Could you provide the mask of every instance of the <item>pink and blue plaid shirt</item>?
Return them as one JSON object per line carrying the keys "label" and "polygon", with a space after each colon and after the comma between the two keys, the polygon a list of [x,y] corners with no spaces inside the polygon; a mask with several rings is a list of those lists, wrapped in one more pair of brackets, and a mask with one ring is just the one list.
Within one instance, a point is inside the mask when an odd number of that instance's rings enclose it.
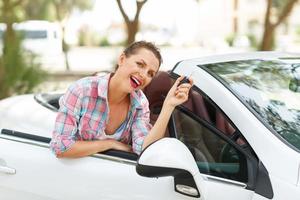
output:
{"label": "pink and blue plaid shirt", "polygon": [[146,97],[141,90],[134,91],[130,94],[131,106],[126,119],[113,135],[106,135],[104,131],[107,123],[108,123],[109,109],[107,98],[108,86],[110,74],[101,77],[97,76],[84,78],[71,85],[68,90],[61,98],[59,102],[60,108],[56,118],[55,126],[52,139],[50,143],[50,147],[55,154],[63,152],[70,148],[77,140],[87,141],[98,140],[104,140],[110,138],[112,138],[126,144],[131,144],[134,152],[138,154],[141,152],[144,139],[152,127],[149,121],[150,121],[149,103]]}

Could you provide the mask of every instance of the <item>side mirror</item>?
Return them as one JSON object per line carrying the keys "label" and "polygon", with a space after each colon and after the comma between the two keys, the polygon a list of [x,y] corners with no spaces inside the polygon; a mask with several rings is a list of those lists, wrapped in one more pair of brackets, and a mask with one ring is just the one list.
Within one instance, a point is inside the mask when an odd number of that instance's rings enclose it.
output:
{"label": "side mirror", "polygon": [[142,176],[149,177],[155,177],[174,176],[174,185],[175,191],[188,196],[200,198],[200,193],[198,187],[201,176],[195,161],[192,155],[186,146],[180,141],[174,138],[164,138],[155,142],[147,147],[141,154],[138,159],[136,169],[137,173]]}

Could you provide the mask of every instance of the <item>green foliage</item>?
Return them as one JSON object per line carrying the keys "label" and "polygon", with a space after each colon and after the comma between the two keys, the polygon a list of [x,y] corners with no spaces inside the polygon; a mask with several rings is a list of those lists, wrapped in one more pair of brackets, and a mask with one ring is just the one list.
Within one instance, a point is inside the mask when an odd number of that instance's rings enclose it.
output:
{"label": "green foliage", "polygon": [[250,33],[248,34],[247,35],[247,36],[250,42],[251,47],[254,49],[258,49],[258,43],[257,39],[255,35],[251,33]]}
{"label": "green foliage", "polygon": [[56,19],[60,21],[68,17],[73,10],[76,9],[80,10],[81,11],[87,10],[92,8],[92,1],[90,0],[51,0],[52,4],[54,7],[56,11]]}
{"label": "green foliage", "polygon": [[101,38],[99,34],[99,33],[85,25],[84,25],[79,29],[78,34],[78,39],[79,37],[78,45],[81,46],[110,46],[110,45],[106,37]]}
{"label": "green foliage", "polygon": [[99,45],[103,47],[106,47],[111,45],[109,42],[107,37],[102,37],[100,40]]}
{"label": "green foliage", "polygon": [[229,35],[225,38],[225,40],[228,44],[229,46],[233,46],[234,41],[236,38],[236,34],[233,33]]}
{"label": "green foliage", "polygon": [[298,25],[297,27],[296,25],[295,32],[297,36],[296,41],[297,42],[299,43],[300,41],[300,25]]}
{"label": "green foliage", "polygon": [[45,80],[47,73],[41,69],[39,65],[35,61],[36,56],[32,54],[26,53],[21,47],[21,37],[17,36],[13,41],[10,41],[9,45],[5,44],[6,48],[5,51],[0,59],[0,99],[13,95],[18,94],[22,94],[32,92],[35,86],[36,86]]}
{"label": "green foliage", "polygon": [[23,8],[24,12],[26,12],[24,19],[29,20],[47,20],[51,21],[55,20],[54,10],[51,6],[52,2],[52,0],[36,0],[32,1],[26,1],[26,3],[24,3]]}
{"label": "green foliage", "polygon": [[282,10],[285,5],[286,5],[289,0],[273,0],[272,3],[272,7],[276,9]]}

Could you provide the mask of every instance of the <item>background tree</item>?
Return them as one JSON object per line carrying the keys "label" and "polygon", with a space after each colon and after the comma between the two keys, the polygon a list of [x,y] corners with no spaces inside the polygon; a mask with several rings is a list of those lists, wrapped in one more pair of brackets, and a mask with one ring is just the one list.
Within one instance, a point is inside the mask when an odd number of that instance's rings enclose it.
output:
{"label": "background tree", "polygon": [[143,6],[147,1],[148,0],[136,0],[136,12],[134,17],[133,20],[129,19],[128,15],[126,14],[122,4],[121,1],[122,0],[117,0],[117,3],[121,13],[124,19],[126,25],[127,31],[127,36],[126,45],[128,45],[135,41],[135,37],[139,29],[139,18],[141,10]]}
{"label": "background tree", "polygon": [[65,31],[66,25],[72,12],[77,9],[81,11],[89,9],[93,8],[92,7],[92,3],[94,3],[90,0],[51,0],[52,4],[54,7],[55,15],[55,19],[59,21],[62,31],[62,45],[65,56],[65,61],[67,71],[68,70],[70,70],[68,59],[68,52],[69,48],[65,40]]}
{"label": "background tree", "polygon": [[46,20],[53,21],[56,19],[54,14],[54,9],[55,8],[51,7],[52,3],[52,0],[37,0],[31,1],[33,0],[27,0],[25,4],[23,6],[24,12],[27,14],[24,16],[24,20]]}
{"label": "background tree", "polygon": [[239,16],[238,18],[239,6],[239,0],[233,0],[233,15],[232,19],[233,23],[233,32],[236,36],[238,34],[239,30],[238,24],[239,22],[238,20]]}
{"label": "background tree", "polygon": [[266,0],[267,2],[267,6],[265,14],[264,29],[264,31],[261,44],[260,46],[260,50],[266,51],[268,50],[272,50],[274,46],[275,34],[276,29],[279,25],[285,21],[290,14],[293,8],[298,1],[299,0]]}
{"label": "background tree", "polygon": [[23,17],[22,6],[27,1],[23,0],[3,0],[0,4],[1,15],[0,17],[1,21],[7,26],[2,39],[3,41],[3,49],[2,55],[0,59],[0,99],[16,94],[27,93],[32,91],[32,89],[42,81],[46,74],[45,72],[40,69],[38,65],[34,63],[34,57],[24,51],[21,44],[22,40],[22,35],[16,32],[13,28],[13,23],[17,22]]}

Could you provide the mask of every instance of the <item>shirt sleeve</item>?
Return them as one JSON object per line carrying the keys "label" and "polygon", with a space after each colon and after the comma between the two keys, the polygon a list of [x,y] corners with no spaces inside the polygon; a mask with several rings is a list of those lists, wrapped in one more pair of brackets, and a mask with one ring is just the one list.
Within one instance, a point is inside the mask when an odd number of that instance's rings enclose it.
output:
{"label": "shirt sleeve", "polygon": [[78,85],[74,84],[67,91],[60,99],[59,102],[60,107],[56,118],[54,130],[52,134],[52,139],[50,143],[50,148],[56,155],[65,151],[71,147],[75,142],[76,135],[78,130],[77,126],[79,121],[80,115],[81,105],[82,93]]}
{"label": "shirt sleeve", "polygon": [[141,109],[137,109],[136,114],[136,115],[132,124],[131,130],[132,134],[132,148],[135,153],[140,154],[142,150],[142,146],[145,138],[147,134],[148,134],[152,127],[152,126],[150,123],[150,117],[149,104],[147,100],[146,102],[144,102]]}

